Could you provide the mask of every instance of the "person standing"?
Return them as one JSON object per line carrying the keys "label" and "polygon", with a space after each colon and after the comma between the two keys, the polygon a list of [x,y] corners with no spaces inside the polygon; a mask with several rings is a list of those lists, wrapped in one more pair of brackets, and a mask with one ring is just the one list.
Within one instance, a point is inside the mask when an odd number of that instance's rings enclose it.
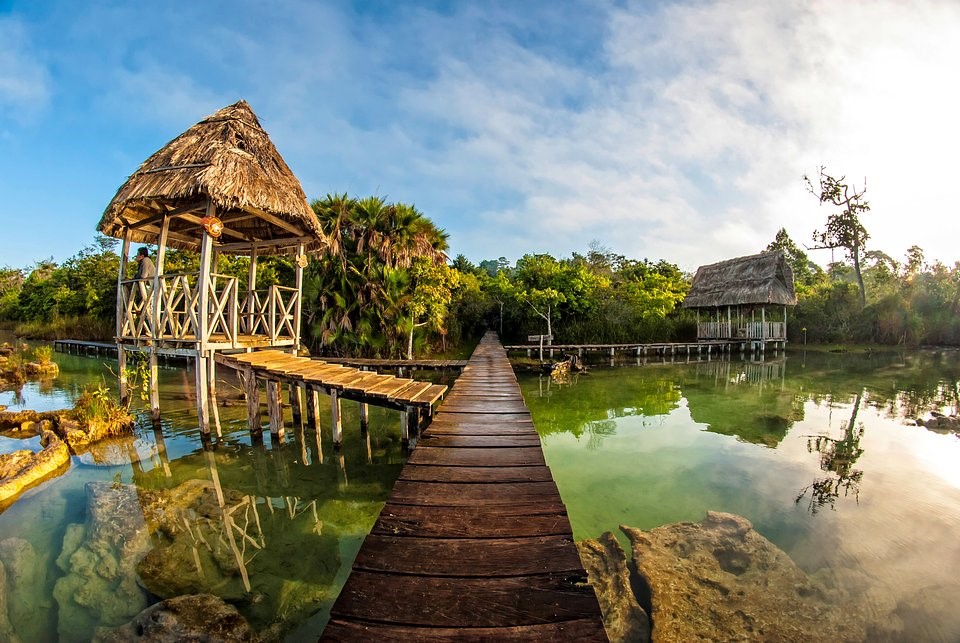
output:
{"label": "person standing", "polygon": [[139,265],[134,279],[153,279],[156,273],[156,269],[154,264],[148,253],[148,249],[145,247],[140,247],[137,252],[135,259]]}

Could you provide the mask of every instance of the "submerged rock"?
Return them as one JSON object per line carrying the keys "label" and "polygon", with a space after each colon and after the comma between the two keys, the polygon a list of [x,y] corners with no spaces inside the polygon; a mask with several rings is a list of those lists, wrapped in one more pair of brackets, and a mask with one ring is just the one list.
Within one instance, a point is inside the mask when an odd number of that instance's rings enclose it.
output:
{"label": "submerged rock", "polygon": [[46,478],[63,472],[69,463],[70,455],[67,447],[52,431],[44,431],[41,441],[44,447],[40,452],[22,450],[0,455],[0,503],[12,501],[30,486]]}
{"label": "submerged rock", "polygon": [[180,596],[162,601],[146,609],[134,617],[128,624],[115,628],[97,628],[93,640],[98,643],[115,643],[140,640],[155,643],[175,643],[181,641],[192,641],[249,642],[256,641],[257,637],[247,622],[234,607],[209,594]]}
{"label": "submerged rock", "polygon": [[642,643],[650,641],[650,625],[648,615],[639,604],[631,588],[630,577],[625,555],[616,538],[611,532],[606,532],[596,539],[589,539],[577,542],[580,557],[600,604],[604,619],[604,627],[611,642],[637,642]]}
{"label": "submerged rock", "polygon": [[63,550],[56,562],[65,575],[58,580],[53,592],[59,606],[59,636],[62,641],[89,640],[95,624],[120,625],[146,607],[147,597],[137,583],[136,564],[152,546],[137,496],[136,488],[130,485],[102,482],[91,482],[86,484],[87,504],[87,518],[85,523],[68,525],[64,540]]}
{"label": "submerged rock", "polygon": [[867,634],[867,618],[860,604],[838,589],[828,587],[807,575],[781,550],[755,531],[747,519],[732,514],[709,512],[700,523],[682,522],[646,531],[620,526],[632,543],[633,556],[639,572],[650,586],[654,640],[659,642],[704,640],[825,641],[863,641]]}

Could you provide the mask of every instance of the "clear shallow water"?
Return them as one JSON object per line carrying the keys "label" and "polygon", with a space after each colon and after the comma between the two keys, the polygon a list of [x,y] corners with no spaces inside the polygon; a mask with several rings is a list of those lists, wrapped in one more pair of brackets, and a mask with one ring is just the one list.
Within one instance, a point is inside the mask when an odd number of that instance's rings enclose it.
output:
{"label": "clear shallow water", "polygon": [[[400,440],[399,413],[371,406],[368,436],[360,434],[358,405],[343,401],[344,447],[335,452],[330,439],[329,408],[321,398],[323,428],[320,433],[294,429],[287,407],[286,437],[277,443],[266,430],[262,444],[250,440],[244,404],[219,408],[223,436],[209,451],[203,448],[192,401],[193,372],[180,367],[160,367],[162,424],[156,431],[141,407],[135,436],[108,444],[96,453],[74,458],[68,473],[29,490],[0,515],[0,541],[16,537],[30,542],[38,571],[28,597],[10,595],[22,608],[8,607],[12,623],[22,640],[89,640],[96,625],[117,625],[159,597],[141,588],[117,584],[113,561],[98,557],[102,546],[79,528],[88,518],[87,482],[107,483],[117,490],[136,485],[134,520],[150,514],[150,498],[196,481],[209,487],[216,481],[225,501],[221,509],[211,491],[209,501],[178,509],[162,528],[151,532],[147,548],[157,547],[160,563],[182,571],[164,582],[175,593],[210,591],[236,605],[258,630],[272,626],[271,636],[295,640],[316,640],[363,539],[373,524],[407,457]],[[0,404],[17,409],[51,410],[70,407],[87,383],[114,386],[115,359],[54,354],[62,373],[52,382],[26,384],[21,390],[0,392]],[[25,448],[39,450],[39,439],[0,438],[2,452]],[[227,369],[218,371],[221,395],[237,388]],[[116,521],[121,532],[131,519],[119,510]],[[77,538],[93,544],[76,554]],[[179,539],[171,543],[167,533],[175,531]]]}
{"label": "clear shallow water", "polygon": [[709,509],[747,516],[758,531],[788,553],[809,574],[825,569],[871,606],[880,620],[898,602],[918,595],[943,597],[926,604],[933,617],[919,640],[958,640],[960,636],[953,600],[960,588],[956,574],[960,561],[960,439],[904,423],[933,409],[957,412],[960,353],[852,356],[806,354],[761,364],[738,362],[599,367],[562,385],[537,376],[520,375],[521,388],[541,436],[547,460],[567,507],[576,539],[595,537],[605,531],[617,532],[620,524],[647,529],[676,521],[700,521]]}

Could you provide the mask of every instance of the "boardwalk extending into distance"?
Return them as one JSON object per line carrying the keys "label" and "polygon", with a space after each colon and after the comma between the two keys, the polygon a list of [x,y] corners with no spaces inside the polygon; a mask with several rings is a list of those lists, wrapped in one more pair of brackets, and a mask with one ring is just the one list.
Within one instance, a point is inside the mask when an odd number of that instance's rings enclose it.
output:
{"label": "boardwalk extending into distance", "polygon": [[579,559],[566,511],[545,461],[538,436],[503,347],[491,332],[482,340],[432,422],[419,441],[353,565],[352,572],[334,606],[322,640],[430,641],[441,640],[548,640],[607,641],[599,605]]}

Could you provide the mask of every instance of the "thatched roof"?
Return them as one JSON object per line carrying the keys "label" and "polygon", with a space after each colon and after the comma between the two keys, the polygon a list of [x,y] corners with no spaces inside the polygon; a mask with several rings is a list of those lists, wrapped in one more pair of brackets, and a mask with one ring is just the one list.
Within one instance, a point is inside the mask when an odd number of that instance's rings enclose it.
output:
{"label": "thatched roof", "polygon": [[760,254],[736,258],[700,267],[695,274],[691,287],[682,305],[687,308],[710,308],[723,306],[773,304],[794,306],[797,302],[792,271],[781,252],[766,252]]}
{"label": "thatched roof", "polygon": [[[248,104],[242,100],[218,111],[187,130],[148,158],[120,188],[104,212],[97,229],[107,235],[123,239],[125,227],[132,228],[131,241],[141,243],[157,243],[163,213],[173,213],[167,245],[183,249],[198,250],[202,235],[199,218],[204,216],[208,199],[216,205],[217,217],[223,221],[225,230],[220,242],[224,244],[284,240],[288,248],[302,238],[310,249],[324,246],[324,237],[298,180],[279,154]],[[267,253],[281,251],[282,245],[274,245]]]}

